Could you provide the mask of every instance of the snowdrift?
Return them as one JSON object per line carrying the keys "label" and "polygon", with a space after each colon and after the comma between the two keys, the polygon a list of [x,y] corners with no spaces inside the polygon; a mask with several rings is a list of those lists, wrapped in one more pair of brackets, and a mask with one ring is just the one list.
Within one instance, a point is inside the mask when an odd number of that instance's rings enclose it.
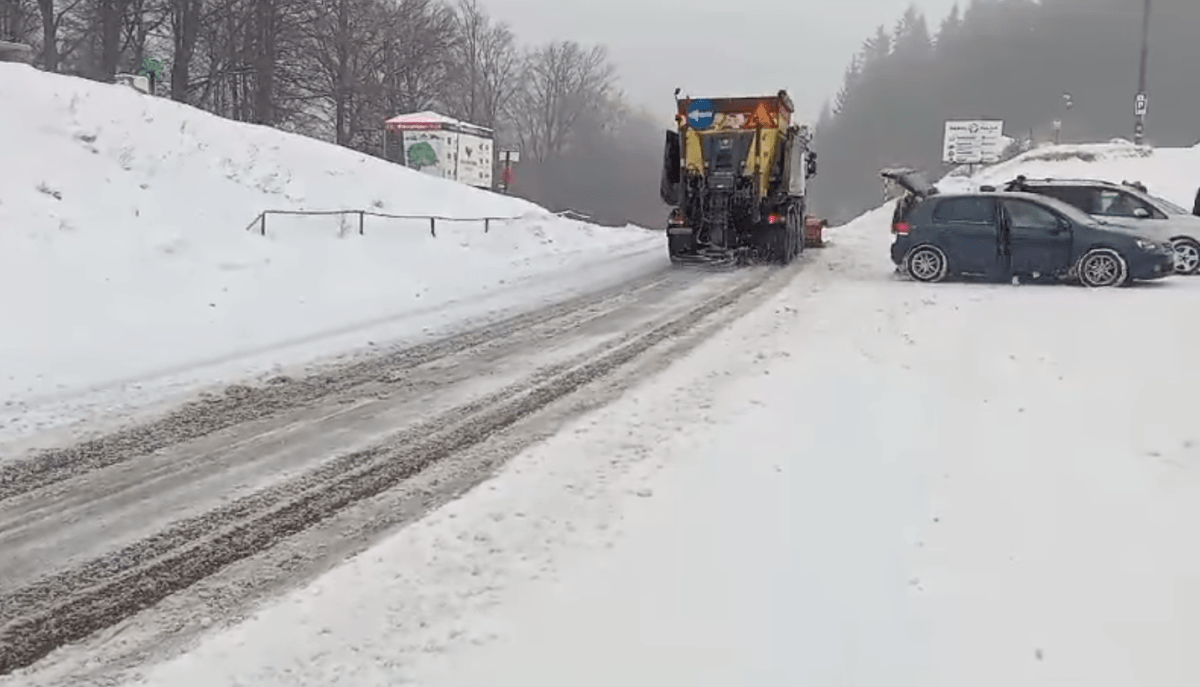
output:
{"label": "snowdrift", "polygon": [[[145,394],[153,378],[161,391],[267,371],[276,364],[296,362],[430,326],[412,319],[414,308],[445,317],[454,302],[456,318],[559,291],[581,279],[616,278],[631,264],[642,268],[666,263],[659,235],[639,228],[607,228],[559,218],[529,202],[438,179],[317,140],[224,119],[125,87],[39,72],[26,65],[0,64],[0,303],[4,321],[0,345],[0,435],[47,426],[55,412],[46,405],[70,401],[77,415],[96,411],[80,394],[138,384]],[[343,210],[456,218],[505,217],[485,231],[483,222],[441,222],[432,237],[428,221],[367,217],[360,237],[357,217],[269,217],[266,237],[246,229],[263,210]]]}
{"label": "snowdrift", "polygon": [[1186,208],[1192,208],[1200,179],[1200,146],[1189,148],[1153,148],[1116,140],[1114,143],[1048,146],[1032,150],[1008,161],[982,170],[972,177],[949,176],[936,183],[944,191],[974,191],[981,185],[1000,185],[1022,174],[1028,177],[1093,178],[1115,182],[1138,181],[1146,185],[1152,194],[1160,196]]}

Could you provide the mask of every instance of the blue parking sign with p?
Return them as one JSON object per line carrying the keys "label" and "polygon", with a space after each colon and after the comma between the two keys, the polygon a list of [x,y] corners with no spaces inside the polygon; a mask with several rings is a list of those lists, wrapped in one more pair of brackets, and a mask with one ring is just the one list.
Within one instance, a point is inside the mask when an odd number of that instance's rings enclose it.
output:
{"label": "blue parking sign with p", "polygon": [[690,103],[687,112],[688,123],[693,127],[699,129],[704,129],[712,126],[715,117],[715,113],[713,105],[710,100],[695,100]]}

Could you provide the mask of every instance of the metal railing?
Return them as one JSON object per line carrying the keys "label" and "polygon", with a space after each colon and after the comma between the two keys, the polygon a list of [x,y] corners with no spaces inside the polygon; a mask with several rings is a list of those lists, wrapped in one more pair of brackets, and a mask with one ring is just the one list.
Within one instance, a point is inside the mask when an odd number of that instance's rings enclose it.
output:
{"label": "metal railing", "polygon": [[429,221],[430,235],[436,237],[437,222],[483,222],[485,234],[490,231],[490,226],[493,221],[509,221],[523,219],[522,215],[505,217],[496,216],[474,217],[450,217],[434,215],[400,215],[362,210],[328,210],[312,211],[290,210],[267,210],[262,212],[246,227],[246,231],[252,231],[257,227],[259,235],[266,236],[267,229],[267,216],[272,215],[305,216],[358,216],[358,235],[365,235],[365,220],[366,216],[404,220],[425,220]]}

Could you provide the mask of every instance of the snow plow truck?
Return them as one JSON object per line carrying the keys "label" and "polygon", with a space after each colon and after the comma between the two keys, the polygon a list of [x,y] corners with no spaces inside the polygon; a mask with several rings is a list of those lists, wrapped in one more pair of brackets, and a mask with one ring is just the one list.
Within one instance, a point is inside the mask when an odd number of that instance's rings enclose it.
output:
{"label": "snow plow truck", "polygon": [[663,201],[672,206],[668,218],[667,236],[669,256],[674,264],[749,264],[755,262],[789,263],[804,250],[804,225],[807,207],[807,180],[816,175],[816,154],[810,150],[811,134],[808,127],[791,123],[795,107],[785,90],[766,97],[680,98],[676,88],[676,128],[666,132],[660,193]]}

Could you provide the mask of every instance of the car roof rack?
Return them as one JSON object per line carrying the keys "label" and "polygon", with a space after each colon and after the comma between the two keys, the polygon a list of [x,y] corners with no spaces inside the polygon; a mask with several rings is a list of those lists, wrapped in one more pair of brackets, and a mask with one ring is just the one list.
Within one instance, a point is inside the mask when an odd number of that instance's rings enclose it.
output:
{"label": "car roof rack", "polygon": [[1116,187],[1123,186],[1133,186],[1131,182],[1118,183],[1103,179],[1081,178],[1047,177],[1032,178],[1026,177],[1018,177],[1006,183],[1011,183],[1019,179],[1024,182],[1051,185],[1064,185],[1081,184],[1100,185]]}

